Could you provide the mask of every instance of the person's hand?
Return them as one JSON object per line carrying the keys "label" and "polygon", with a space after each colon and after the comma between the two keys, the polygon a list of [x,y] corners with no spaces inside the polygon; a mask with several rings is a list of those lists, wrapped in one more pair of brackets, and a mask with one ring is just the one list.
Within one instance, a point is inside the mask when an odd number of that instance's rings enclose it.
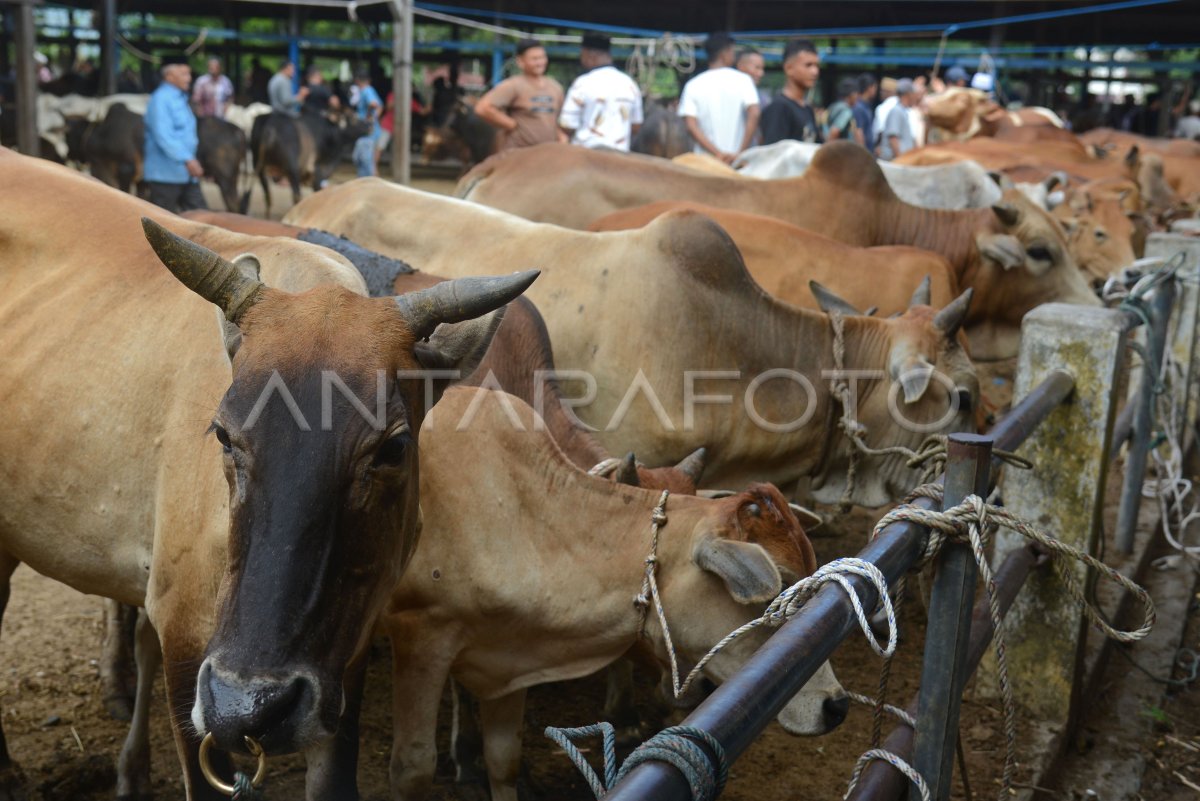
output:
{"label": "person's hand", "polygon": [[205,174],[199,161],[195,159],[191,159],[184,163],[190,176],[197,178],[201,177]]}
{"label": "person's hand", "polygon": [[310,92],[309,86],[301,86],[297,93],[297,97],[302,100],[307,97]]}
{"label": "person's hand", "polygon": [[507,128],[506,126],[506,131],[510,133],[515,132],[519,126],[515,119],[509,118],[509,124]]}
{"label": "person's hand", "polygon": [[727,165],[732,165],[738,155],[729,153],[722,152],[717,155],[718,160]]}

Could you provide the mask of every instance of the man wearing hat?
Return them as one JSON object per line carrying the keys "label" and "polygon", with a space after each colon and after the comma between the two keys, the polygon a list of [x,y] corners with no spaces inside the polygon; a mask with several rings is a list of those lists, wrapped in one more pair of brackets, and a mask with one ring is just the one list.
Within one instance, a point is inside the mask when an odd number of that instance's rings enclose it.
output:
{"label": "man wearing hat", "polygon": [[914,148],[915,142],[909,119],[909,110],[919,101],[913,79],[903,78],[897,81],[896,91],[897,103],[888,114],[881,134],[880,159],[888,161]]}
{"label": "man wearing hat", "polygon": [[204,171],[196,157],[198,142],[196,118],[190,106],[188,92],[192,79],[190,67],[183,58],[167,59],[161,69],[162,81],[150,97],[144,118],[145,131],[143,172],[148,189],[150,202],[176,213],[189,210],[207,208],[198,182]]}
{"label": "man wearing hat", "polygon": [[964,88],[968,86],[969,80],[966,70],[960,66],[955,65],[946,70],[945,77],[945,83],[947,88],[955,87]]}
{"label": "man wearing hat", "polygon": [[606,147],[629,152],[632,137],[639,129],[643,120],[642,94],[636,83],[613,65],[608,37],[600,34],[586,34],[583,38],[580,60],[585,72],[575,79],[568,89],[558,123],[573,143],[591,148]]}

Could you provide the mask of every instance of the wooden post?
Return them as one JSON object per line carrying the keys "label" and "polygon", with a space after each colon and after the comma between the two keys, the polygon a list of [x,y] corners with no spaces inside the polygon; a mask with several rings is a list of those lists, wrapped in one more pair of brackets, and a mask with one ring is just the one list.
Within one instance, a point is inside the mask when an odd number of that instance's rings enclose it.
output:
{"label": "wooden post", "polygon": [[101,54],[101,64],[100,91],[102,95],[116,94],[117,81],[119,70],[119,58],[116,39],[117,33],[117,17],[116,0],[103,0],[102,27],[100,40]]}
{"label": "wooden post", "polygon": [[18,150],[27,155],[37,156],[39,152],[37,121],[37,96],[38,92],[37,69],[35,60],[36,44],[36,35],[33,11],[33,0],[18,0],[16,11],[15,49],[16,53],[16,105]]}
{"label": "wooden post", "polygon": [[413,26],[412,0],[393,0],[393,52],[392,56],[394,105],[393,112],[392,169],[393,179],[407,186],[411,181],[412,82]]}
{"label": "wooden post", "polygon": [[[1095,554],[1100,531],[1117,398],[1118,372],[1122,364],[1129,317],[1120,311],[1055,303],[1037,307],[1024,318],[1014,400],[1020,399],[1054,370],[1066,370],[1074,379],[1074,394],[1048,417],[1019,452],[1034,463],[1031,470],[1006,468],[1001,483],[1004,502],[1017,516],[1034,521],[1058,539]],[[1070,724],[1076,711],[1085,632],[1085,617],[1052,570],[1031,576],[1009,614],[1006,634],[1009,671],[1016,701],[1051,731],[1061,731]],[[1007,552],[1026,544],[1022,536],[1001,529],[996,538],[994,567]],[[1087,586],[1087,569],[1075,562],[1064,567],[1081,586]]]}

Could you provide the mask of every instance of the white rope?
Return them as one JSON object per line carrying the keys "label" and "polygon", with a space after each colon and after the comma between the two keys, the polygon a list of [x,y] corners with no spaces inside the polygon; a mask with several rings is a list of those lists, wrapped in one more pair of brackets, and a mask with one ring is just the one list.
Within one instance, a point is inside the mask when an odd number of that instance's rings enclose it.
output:
{"label": "white rope", "polygon": [[[118,44],[137,59],[154,64],[159,64],[162,60],[161,56],[156,56],[140,49],[127,40],[123,35],[118,32],[115,37]],[[195,40],[183,50],[186,55],[192,55],[204,46],[209,32],[208,27],[201,28]]]}
{"label": "white rope", "polygon": [[[672,688],[676,699],[684,694],[712,659],[731,643],[752,630],[764,626],[777,627],[791,617],[826,583],[834,582],[843,587],[852,603],[858,623],[872,649],[881,656],[890,657],[896,650],[898,625],[884,575],[873,563],[855,558],[838,559],[823,566],[814,573],[784,590],[767,606],[762,615],[728,634],[702,657],[681,682],[679,663],[656,578],[659,531],[668,522],[665,511],[669,491],[664,490],[652,514],[651,549],[647,558],[641,591],[634,599],[634,604],[641,612],[640,632],[644,633],[649,606],[653,604],[663,635],[672,674]],[[886,646],[880,644],[873,633],[866,612],[848,575],[858,575],[874,585],[888,620],[888,636]]]}
{"label": "white rope", "polygon": [[[578,44],[582,42],[583,36],[576,34],[535,33],[484,22],[441,12],[418,8],[413,8],[415,15],[516,39],[533,39],[537,41],[570,44]],[[616,45],[626,46],[644,45],[658,40],[645,37],[612,37],[611,42]]]}
{"label": "white rope", "polygon": [[659,69],[686,75],[693,73],[696,68],[696,38],[665,33],[658,39],[644,39],[636,42],[626,64],[626,72],[638,85],[645,95],[649,92]]}
{"label": "white rope", "polygon": [[866,765],[872,761],[880,760],[890,764],[906,776],[916,787],[921,796],[922,801],[931,801],[931,796],[926,783],[922,776],[906,761],[892,752],[877,748],[865,752],[859,759],[855,767],[847,790],[843,797],[844,801],[849,798],[855,788]]}

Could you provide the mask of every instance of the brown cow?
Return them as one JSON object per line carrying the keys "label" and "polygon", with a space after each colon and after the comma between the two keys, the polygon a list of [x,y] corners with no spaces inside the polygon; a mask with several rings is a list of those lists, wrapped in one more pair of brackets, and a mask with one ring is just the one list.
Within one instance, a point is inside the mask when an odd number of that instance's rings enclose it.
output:
{"label": "brown cow", "polygon": [[[0,596],[7,600],[9,575],[20,562],[78,589],[144,607],[162,642],[172,717],[189,799],[222,798],[201,778],[196,759],[199,736],[210,732],[220,748],[242,750],[249,735],[273,753],[303,750],[320,758],[334,745],[345,679],[352,675],[379,611],[415,547],[418,518],[417,428],[428,407],[422,381],[396,375],[426,365],[475,365],[498,323],[493,315],[474,319],[506,304],[530,283],[532,275],[455,285],[395,299],[366,299],[361,278],[337,255],[289,240],[248,238],[183,220],[64,168],[0,150],[0,171],[10,192],[0,193],[0,277],[0,329],[7,358],[0,363],[0,396],[10,424],[0,429]],[[390,388],[382,413],[357,414],[347,396],[374,398],[380,375]],[[322,386],[330,370],[341,382],[324,403]],[[313,785],[319,798],[331,792],[318,774]],[[63,197],[78,205],[75,214],[61,214]]]}
{"label": "brown cow", "polygon": [[1052,213],[1060,220],[1067,231],[1072,250],[1079,266],[1096,286],[1102,285],[1106,279],[1132,264],[1137,257],[1135,241],[1138,237],[1138,227],[1132,215],[1124,210],[1120,196],[1094,189],[1089,189],[1085,187],[1068,189],[1064,202],[1055,207]]}
{"label": "brown cow", "polygon": [[1185,201],[1194,204],[1200,203],[1200,142],[1181,139],[1164,139],[1144,136],[1106,128],[1092,130],[1080,136],[1084,142],[1106,149],[1116,148],[1125,149],[1135,146],[1144,151],[1154,153],[1161,157],[1166,180],[1177,195]]}
{"label": "brown cow", "polygon": [[980,90],[960,87],[951,87],[925,100],[926,117],[929,125],[928,137],[930,142],[960,141],[976,137],[988,137],[998,135],[1008,130],[1028,127],[1062,129],[1064,124],[1051,110],[1040,107],[1027,107],[1012,111],[1003,108]]}
{"label": "brown cow", "polygon": [[[950,265],[938,254],[907,246],[855,247],[772,218],[688,202],[666,201],[612,213],[594,222],[588,230],[603,231],[640,228],[662,214],[675,209],[686,209],[705,214],[721,225],[737,245],[754,280],[773,295],[795,306],[817,310],[822,308],[810,289],[810,280],[824,285],[857,309],[876,307],[883,316],[907,311],[913,291],[928,276],[931,280],[931,293],[924,304],[943,308],[961,292]],[[973,325],[970,314],[965,326]]]}
{"label": "brown cow", "polygon": [[1047,301],[1099,304],[1071,258],[1064,230],[1045,212],[1017,192],[1005,193],[1004,202],[990,209],[936,210],[915,207],[898,200],[871,155],[849,141],[822,146],[801,178],[753,181],[706,175],[655,160],[557,145],[520,149],[489,160],[468,174],[459,185],[460,196],[532,219],[578,228],[614,211],[664,200],[686,200],[773,217],[857,246],[910,245],[941,253],[954,268],[961,286],[976,289],[972,315],[975,325],[969,332],[973,358],[987,360],[1015,357],[1021,320],[1027,311]]}

